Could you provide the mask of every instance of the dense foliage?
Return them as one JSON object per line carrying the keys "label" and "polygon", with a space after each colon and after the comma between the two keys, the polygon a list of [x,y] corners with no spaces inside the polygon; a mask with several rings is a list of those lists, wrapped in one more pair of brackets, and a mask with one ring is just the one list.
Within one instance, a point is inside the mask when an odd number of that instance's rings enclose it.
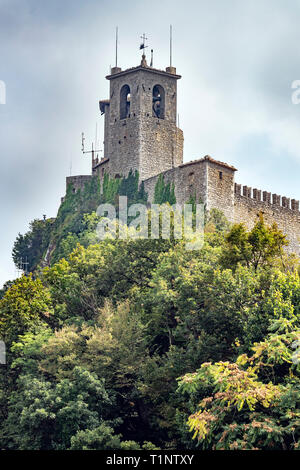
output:
{"label": "dense foliage", "polygon": [[20,269],[24,269],[30,272],[36,268],[42,257],[45,253],[49,245],[52,227],[54,223],[54,219],[41,220],[37,219],[30,223],[30,230],[24,235],[19,233],[14,245],[12,255],[15,265]]}
{"label": "dense foliage", "polygon": [[275,226],[267,227],[261,218],[250,233],[241,225],[231,227],[221,213],[215,209],[206,215],[205,240],[202,250],[186,250],[183,240],[144,239],[128,240],[109,239],[99,242],[94,237],[96,222],[95,205],[104,200],[113,201],[120,190],[135,202],[145,199],[144,190],[136,185],[132,194],[127,193],[125,182],[106,179],[106,190],[92,205],[85,193],[68,194],[55,222],[56,250],[49,266],[35,270],[34,275],[24,276],[7,285],[0,300],[0,338],[7,342],[7,366],[1,365],[0,392],[0,433],[2,449],[180,449],[296,449],[299,445],[299,355],[300,283],[298,262],[284,254],[285,237]]}
{"label": "dense foliage", "polygon": [[166,183],[165,184],[164,177],[161,173],[158,178],[155,186],[154,197],[154,202],[155,204],[159,204],[168,203],[172,205],[176,203],[175,191],[175,187],[173,182],[172,185],[170,182]]}
{"label": "dense foliage", "polygon": [[139,186],[139,174],[130,170],[128,177],[116,178],[111,178],[105,173],[102,191],[100,191],[100,182],[97,176],[92,177],[90,181],[86,182],[83,188],[74,192],[72,185],[68,185],[67,192],[59,208],[56,219],[34,220],[30,225],[30,229],[25,235],[19,234],[14,244],[12,256],[15,264],[21,270],[24,266],[24,262],[28,262],[27,271],[29,272],[56,262],[60,259],[69,255],[79,242],[84,248],[97,241],[95,230],[98,221],[96,211],[99,204],[106,203],[115,204],[118,208],[118,195],[127,196],[128,204],[147,203],[147,195],[145,191],[143,181]]}

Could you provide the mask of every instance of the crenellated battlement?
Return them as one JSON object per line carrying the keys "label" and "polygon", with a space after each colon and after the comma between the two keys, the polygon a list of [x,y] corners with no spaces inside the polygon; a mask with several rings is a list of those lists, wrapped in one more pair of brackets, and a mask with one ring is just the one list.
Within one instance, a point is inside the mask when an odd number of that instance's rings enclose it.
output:
{"label": "crenellated battlement", "polygon": [[244,223],[248,229],[251,229],[257,220],[257,217],[262,213],[266,223],[271,225],[275,222],[279,228],[287,237],[289,244],[286,249],[288,252],[300,255],[300,222],[299,201],[288,197],[250,187],[235,183],[233,188],[234,198],[234,205],[233,214],[231,221],[238,223]]}
{"label": "crenellated battlement", "polygon": [[254,188],[250,187],[235,183],[234,190],[235,196],[249,198],[261,203],[265,203],[269,205],[272,205],[293,211],[299,212],[299,200],[291,199],[287,197],[271,193],[271,192],[264,191]]}

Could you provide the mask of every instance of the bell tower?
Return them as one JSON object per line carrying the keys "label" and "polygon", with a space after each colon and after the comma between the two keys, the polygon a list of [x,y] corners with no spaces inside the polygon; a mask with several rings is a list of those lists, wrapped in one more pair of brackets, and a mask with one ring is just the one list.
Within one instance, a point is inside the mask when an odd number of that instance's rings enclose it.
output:
{"label": "bell tower", "polygon": [[100,101],[100,112],[105,115],[104,134],[104,154],[102,160],[93,166],[93,173],[97,173],[102,177],[105,171],[112,177],[126,176],[130,170],[138,170],[140,180],[144,180],[180,165],[183,160],[183,132],[176,126],[177,108],[177,80],[181,78],[174,67],[167,67],[165,71],[157,69],[147,65],[144,53],[140,65],[123,71],[118,67],[111,68],[111,74],[106,77],[110,84],[109,99]]}

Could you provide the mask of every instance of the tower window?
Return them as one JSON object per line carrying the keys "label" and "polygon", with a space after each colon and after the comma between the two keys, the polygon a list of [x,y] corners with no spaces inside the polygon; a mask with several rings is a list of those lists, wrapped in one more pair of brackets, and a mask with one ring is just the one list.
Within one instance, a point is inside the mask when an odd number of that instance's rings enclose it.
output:
{"label": "tower window", "polygon": [[219,179],[222,180],[223,178],[223,173],[221,170],[219,173]]}
{"label": "tower window", "polygon": [[160,85],[156,85],[153,87],[152,98],[152,108],[153,112],[152,115],[157,118],[164,119],[165,115],[165,93],[164,88]]}
{"label": "tower window", "polygon": [[126,119],[130,114],[130,87],[127,85],[123,85],[120,92],[120,119]]}
{"label": "tower window", "polygon": [[189,184],[192,185],[194,184],[194,172],[190,172],[188,176]]}

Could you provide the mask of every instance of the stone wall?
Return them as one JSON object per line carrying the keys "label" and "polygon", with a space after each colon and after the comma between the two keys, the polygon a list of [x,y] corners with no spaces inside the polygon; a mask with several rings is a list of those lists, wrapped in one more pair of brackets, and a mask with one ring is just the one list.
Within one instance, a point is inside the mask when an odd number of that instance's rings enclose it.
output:
{"label": "stone wall", "polygon": [[224,163],[216,161],[207,155],[207,182],[206,189],[207,193],[206,200],[206,207],[208,211],[213,208],[217,208],[222,211],[229,221],[232,217],[234,204],[234,176],[236,169],[233,167]]}
{"label": "stone wall", "polygon": [[100,180],[101,187],[102,189],[102,184],[104,176],[105,173],[110,174],[109,169],[109,160],[108,158],[104,158],[100,160],[100,161],[93,169],[93,175],[98,175],[98,176]]}
{"label": "stone wall", "polygon": [[[179,204],[187,203],[191,196],[196,196],[196,200],[204,201],[206,194],[206,175],[207,171],[205,162],[201,160],[200,161],[190,162],[187,164],[183,164],[170,170],[163,172],[165,183],[174,183],[176,202]],[[144,181],[145,189],[148,194],[148,200],[153,203],[154,197],[155,186],[160,175],[157,175]]]}
{"label": "stone wall", "polygon": [[292,199],[256,189],[246,186],[235,184],[234,201],[234,212],[231,221],[237,223],[243,222],[249,230],[257,221],[260,213],[262,213],[265,220],[269,225],[276,221],[279,228],[286,234],[289,241],[288,252],[293,252],[300,256],[300,222],[299,201]]}
{"label": "stone wall", "polygon": [[[170,182],[175,184],[175,194],[177,203],[182,204],[187,202],[191,196],[196,196],[196,202],[202,201],[207,206],[208,210],[214,207],[219,207],[227,216],[232,218],[234,201],[234,174],[235,168],[221,162],[216,161],[209,156],[205,156],[204,158],[179,165],[178,167],[168,171],[163,172],[165,183]],[[153,201],[155,185],[160,175],[144,180],[145,188],[148,193],[149,200]]]}
{"label": "stone wall", "polygon": [[72,187],[72,190],[74,193],[78,191],[79,189],[83,189],[85,184],[86,183],[92,180],[92,175],[78,175],[76,176],[72,176],[66,177],[66,192],[69,185],[73,186]]}
{"label": "stone wall", "polygon": [[[216,161],[207,155],[202,159],[184,164],[163,173],[165,182],[172,182],[175,186],[175,194],[177,203],[182,204],[188,201],[190,196],[196,194],[197,201],[202,200],[208,210],[216,208],[222,211],[231,223],[244,223],[250,230],[258,220],[260,213],[262,213],[267,224],[277,223],[278,227],[286,234],[289,241],[288,252],[293,252],[300,256],[300,222],[299,201],[263,191],[234,183],[235,168],[224,163]],[[145,189],[148,194],[149,201],[153,202],[155,186],[159,175],[145,180]]]}
{"label": "stone wall", "polygon": [[[286,234],[289,241],[288,252],[293,252],[300,256],[300,222],[299,201],[249,187],[234,183],[234,176],[235,168],[206,156],[202,159],[186,163],[163,172],[165,183],[174,183],[176,200],[178,204],[186,203],[191,196],[196,196],[196,200],[205,203],[208,210],[215,208],[220,209],[231,223],[244,223],[249,230],[258,220],[260,213],[262,213],[267,224],[277,223],[278,227]],[[79,175],[65,178],[67,186],[71,184],[74,192],[83,188],[86,182],[90,181],[92,175]],[[155,187],[159,174],[144,180],[145,189],[148,194],[148,201],[153,203]],[[102,159],[95,168],[93,174],[98,174],[102,183],[104,174],[109,168],[110,159]]]}
{"label": "stone wall", "polygon": [[182,163],[183,153],[183,132],[175,126],[172,122],[152,117],[143,116],[141,119],[140,155],[139,173],[142,181],[150,177],[178,166]]}

